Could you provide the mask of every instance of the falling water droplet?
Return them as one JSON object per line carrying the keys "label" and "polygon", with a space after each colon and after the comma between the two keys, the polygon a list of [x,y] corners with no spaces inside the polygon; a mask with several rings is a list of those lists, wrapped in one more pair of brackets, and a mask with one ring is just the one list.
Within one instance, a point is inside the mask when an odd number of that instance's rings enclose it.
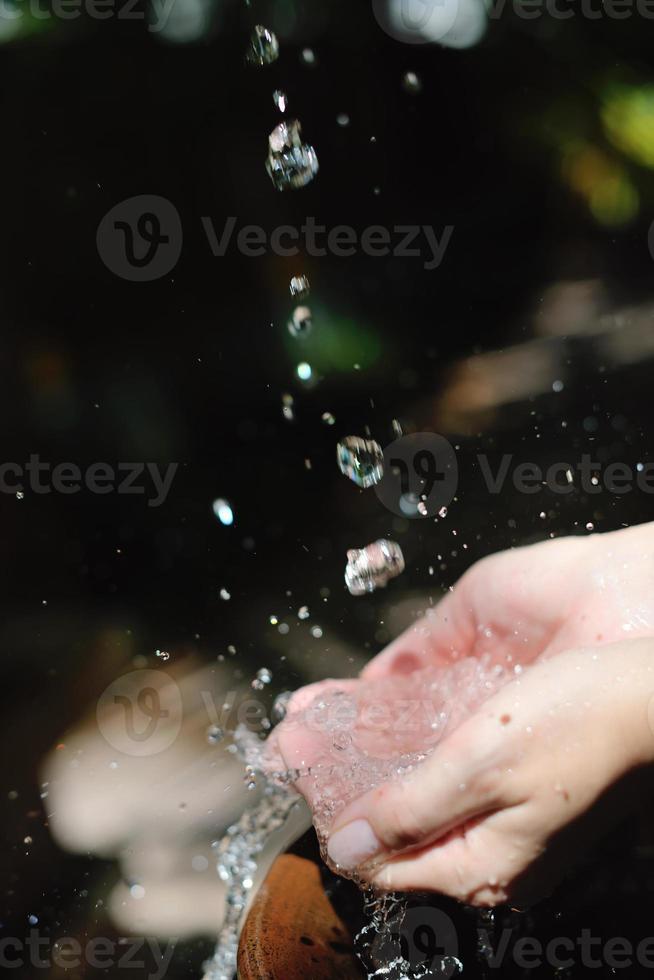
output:
{"label": "falling water droplet", "polygon": [[156,649],[155,653],[158,658],[165,662],[170,659],[170,653],[164,650]]}
{"label": "falling water droplet", "polygon": [[210,725],[206,734],[208,743],[211,745],[217,745],[224,739],[225,735],[224,731],[217,725]]}
{"label": "falling water droplet", "polygon": [[273,92],[273,100],[275,105],[281,113],[285,113],[287,106],[287,95],[283,91],[278,89]]}
{"label": "falling water droplet", "polygon": [[333,414],[329,412],[324,412],[321,417],[324,423],[329,426],[333,426],[336,420]]}
{"label": "falling water droplet", "polygon": [[299,620],[304,620],[308,619],[310,614],[309,609],[306,605],[299,607],[298,614]]}
{"label": "falling water droplet", "polygon": [[422,82],[418,75],[412,71],[408,71],[403,75],[402,84],[405,91],[411,94],[417,94],[421,92],[422,88]]}
{"label": "falling water droplet", "polygon": [[290,295],[301,300],[305,298],[310,294],[310,283],[308,277],[305,275],[300,275],[291,277],[289,289],[290,288]]}
{"label": "falling water droplet", "polygon": [[271,683],[272,679],[272,672],[266,668],[262,668],[257,672],[256,676],[251,685],[254,690],[263,690],[265,686]]}
{"label": "falling water droplet", "polygon": [[350,117],[345,113],[339,113],[336,118],[337,124],[342,127],[347,127],[350,123]]}
{"label": "falling water droplet", "polygon": [[276,35],[271,31],[261,25],[257,25],[254,30],[250,38],[250,45],[246,55],[246,59],[250,64],[262,67],[273,63],[279,56],[279,44]]}
{"label": "falling water droplet", "polygon": [[289,332],[293,337],[305,337],[310,333],[313,327],[313,321],[311,309],[307,306],[301,305],[295,308],[292,315],[287,324]]}
{"label": "falling water droplet", "polygon": [[220,598],[224,601],[229,601],[231,597],[231,595],[227,589],[225,588],[221,588],[220,591]]}
{"label": "falling water droplet", "polygon": [[312,48],[304,48],[301,54],[301,60],[303,64],[309,67],[313,67],[316,65],[317,61],[315,53]]}
{"label": "falling water droplet", "polygon": [[348,562],[345,573],[346,586],[352,595],[362,595],[373,591],[377,588],[386,586],[389,580],[401,574],[405,566],[404,559],[400,546],[396,543],[385,539],[381,539],[361,549],[350,549],[347,553]]}
{"label": "falling water droplet", "polygon": [[271,719],[274,724],[278,724],[285,718],[288,708],[289,703],[292,697],[292,692],[286,691],[279,694],[275,700],[271,712]]}
{"label": "falling water droplet", "polygon": [[383,475],[383,452],[380,445],[373,440],[366,440],[357,436],[348,436],[337,444],[337,461],[340,471],[360,487],[368,488],[378,483]]}
{"label": "falling water droplet", "polygon": [[312,146],[301,141],[301,126],[297,119],[281,122],[269,135],[269,151],[266,163],[266,169],[277,190],[281,191],[303,187],[310,183],[318,172],[319,166],[316,152]]}
{"label": "falling water droplet", "polygon": [[296,373],[298,377],[301,381],[308,382],[312,379],[312,370],[311,365],[306,362],[300,362],[296,367]]}
{"label": "falling water droplet", "polygon": [[232,508],[228,502],[228,501],[222,498],[219,498],[213,501],[212,508],[214,514],[223,525],[228,526],[234,524],[234,516]]}

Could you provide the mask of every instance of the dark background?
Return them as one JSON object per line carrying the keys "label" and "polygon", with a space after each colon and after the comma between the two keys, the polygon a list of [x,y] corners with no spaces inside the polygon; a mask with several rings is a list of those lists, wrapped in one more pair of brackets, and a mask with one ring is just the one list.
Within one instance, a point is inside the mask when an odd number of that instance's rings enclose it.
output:
{"label": "dark background", "polygon": [[[519,461],[579,460],[583,451],[632,464],[650,459],[652,260],[646,238],[654,212],[654,182],[646,148],[654,142],[652,23],[639,17],[587,19],[525,21],[507,11],[469,51],[400,43],[383,34],[365,0],[287,0],[256,5],[218,4],[200,39],[178,44],[147,31],[145,21],[25,20],[18,35],[0,42],[0,319],[1,459],[24,464],[33,452],[49,463],[178,462],[180,467],[165,505],[148,509],[145,497],[90,494],[0,494],[3,560],[0,564],[3,764],[0,800],[6,845],[0,870],[0,921],[14,931],[33,913],[56,934],[92,927],[93,913],[79,889],[111,882],[112,869],[98,862],[64,856],[49,840],[36,770],[41,756],[125,665],[124,654],[102,638],[131,631],[131,652],[156,667],[155,648],[212,662],[232,642],[239,651],[234,670],[273,669],[279,689],[303,682],[302,658],[326,676],[332,671],[327,639],[272,639],[268,616],[318,606],[326,637],[342,637],[371,656],[390,638],[378,624],[385,595],[352,601],[341,583],[346,549],[386,535],[401,541],[409,563],[395,594],[440,594],[479,556],[548,535],[608,530],[652,517],[650,496],[517,495],[510,486],[497,498],[485,493],[473,460],[476,452],[512,452]],[[381,443],[389,442],[394,417],[409,431],[435,428],[459,446],[460,488],[446,522],[401,522],[342,478],[333,462],[337,437],[369,428]],[[272,228],[313,215],[321,225],[423,224],[455,226],[442,266],[427,272],[416,258],[247,258],[231,248],[224,258],[213,258],[200,224],[202,215]],[[185,230],[181,259],[171,274],[151,283],[126,283],[104,266],[96,247],[97,224],[114,204],[138,194],[161,194],[177,207]],[[283,88],[322,165],[317,179],[302,191],[278,195],[263,168],[267,135],[279,119],[271,92]],[[526,391],[475,412],[455,381],[471,356],[523,345],[526,355],[517,371]],[[304,343],[288,336],[288,279],[299,271],[311,277],[315,330]],[[278,30],[282,57],[271,68],[247,69],[242,62],[252,21]],[[604,110],[617,86],[639,100],[640,113],[621,146],[605,125]],[[551,316],[551,289],[569,283],[590,283],[584,316]],[[627,326],[642,343],[632,358],[612,360],[596,337]],[[532,390],[526,367],[548,349],[557,368]],[[224,528],[211,511],[216,496],[231,501],[236,523]],[[293,373],[298,360],[312,361],[319,383],[304,388]],[[179,976],[195,975],[204,950],[179,953]],[[418,73],[423,91],[411,95],[401,85],[405,70]],[[281,416],[283,392],[295,394],[295,422]],[[316,52],[314,68],[301,61],[306,45]],[[292,669],[278,660],[285,642]]]}

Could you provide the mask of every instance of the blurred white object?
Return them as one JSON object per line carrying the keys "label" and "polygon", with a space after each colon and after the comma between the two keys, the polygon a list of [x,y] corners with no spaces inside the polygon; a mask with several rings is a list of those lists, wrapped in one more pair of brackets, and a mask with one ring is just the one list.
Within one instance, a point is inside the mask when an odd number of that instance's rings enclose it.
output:
{"label": "blurred white object", "polygon": [[451,48],[468,48],[479,42],[487,30],[487,15],[483,0],[373,0],[373,11],[378,22],[384,31],[396,40],[411,44],[438,43]]}

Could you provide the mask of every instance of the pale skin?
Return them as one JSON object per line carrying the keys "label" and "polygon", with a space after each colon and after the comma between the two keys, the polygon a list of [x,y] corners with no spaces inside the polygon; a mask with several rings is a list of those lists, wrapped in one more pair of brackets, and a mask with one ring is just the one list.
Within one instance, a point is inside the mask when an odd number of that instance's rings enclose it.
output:
{"label": "pale skin", "polygon": [[382,785],[344,808],[331,829],[328,847],[331,859],[345,871],[354,870],[381,889],[435,891],[481,907],[508,902],[525,905],[549,891],[568,870],[571,859],[631,806],[628,790],[651,792],[654,742],[654,524],[608,534],[568,538],[501,553],[474,565],[427,619],[422,619],[378,655],[363,671],[363,679],[409,673],[418,667],[486,653],[516,673],[513,679],[444,740],[408,778]]}

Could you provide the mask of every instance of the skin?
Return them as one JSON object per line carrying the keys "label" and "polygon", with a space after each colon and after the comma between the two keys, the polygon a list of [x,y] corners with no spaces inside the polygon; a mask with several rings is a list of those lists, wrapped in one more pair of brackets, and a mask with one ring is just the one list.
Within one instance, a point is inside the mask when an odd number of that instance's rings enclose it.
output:
{"label": "skin", "polygon": [[608,534],[563,539],[494,555],[474,565],[432,613],[403,634],[365,668],[363,680],[410,673],[420,667],[485,653],[515,672],[516,677],[439,744],[433,754],[407,778],[377,787],[341,812],[332,827],[328,846],[331,859],[345,871],[357,873],[383,890],[434,890],[474,905],[527,904],[551,890],[583,848],[631,807],[631,790],[650,789],[654,749],[654,524]]}

